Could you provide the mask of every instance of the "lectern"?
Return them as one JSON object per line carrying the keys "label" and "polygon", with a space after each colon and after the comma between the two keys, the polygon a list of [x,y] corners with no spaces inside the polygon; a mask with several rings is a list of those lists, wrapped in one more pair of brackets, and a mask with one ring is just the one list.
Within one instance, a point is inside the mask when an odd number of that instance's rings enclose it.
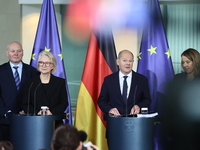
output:
{"label": "lectern", "polygon": [[151,118],[147,118],[127,117],[118,117],[106,115],[105,114],[104,118],[107,122],[107,128],[106,133],[108,141],[108,144],[109,150],[153,150],[153,126],[155,121],[157,120],[156,117]]}
{"label": "lectern", "polygon": [[63,118],[63,116],[51,115],[53,116],[28,116],[16,115],[12,115],[11,117],[10,115],[11,127],[10,136],[12,144],[14,145],[14,149],[17,150],[35,150],[42,149],[51,150],[50,146],[51,140],[55,126],[55,121],[58,120],[62,120]]}

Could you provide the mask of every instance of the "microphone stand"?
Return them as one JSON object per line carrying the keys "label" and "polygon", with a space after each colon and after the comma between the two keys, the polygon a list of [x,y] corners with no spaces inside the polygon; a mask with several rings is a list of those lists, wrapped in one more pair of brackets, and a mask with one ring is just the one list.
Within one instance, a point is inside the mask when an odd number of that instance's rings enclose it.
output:
{"label": "microphone stand", "polygon": [[27,115],[29,116],[30,115],[29,113],[29,109],[30,105],[29,107],[30,103],[30,91],[32,87],[33,83],[34,82],[32,82],[29,88],[28,93],[28,102]]}
{"label": "microphone stand", "polygon": [[135,104],[135,98],[137,89],[137,85],[136,84],[134,95],[134,106]]}
{"label": "microphone stand", "polygon": [[38,87],[42,84],[40,83],[39,83],[34,92],[34,115],[33,113],[34,117],[36,115],[35,111],[37,110],[35,110],[36,104],[36,94]]}
{"label": "microphone stand", "polygon": [[133,107],[135,104],[135,98],[137,89],[137,85],[136,85],[134,93],[134,100]]}
{"label": "microphone stand", "polygon": [[[126,118],[127,116],[127,96],[126,98]],[[127,92],[128,89],[128,85],[126,90]]]}

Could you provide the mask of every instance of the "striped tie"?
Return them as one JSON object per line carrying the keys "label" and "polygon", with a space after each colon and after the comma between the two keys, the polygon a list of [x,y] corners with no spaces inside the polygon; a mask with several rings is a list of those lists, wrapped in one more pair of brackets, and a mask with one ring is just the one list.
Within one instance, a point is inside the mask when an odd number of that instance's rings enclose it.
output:
{"label": "striped tie", "polygon": [[14,66],[13,68],[15,69],[14,77],[17,89],[18,91],[19,89],[20,81],[19,74],[17,68],[18,70],[18,66]]}

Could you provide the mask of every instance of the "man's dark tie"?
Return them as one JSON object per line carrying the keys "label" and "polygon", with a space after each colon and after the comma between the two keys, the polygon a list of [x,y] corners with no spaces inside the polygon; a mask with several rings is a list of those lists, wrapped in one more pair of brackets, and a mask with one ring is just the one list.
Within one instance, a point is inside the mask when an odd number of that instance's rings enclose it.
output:
{"label": "man's dark tie", "polygon": [[19,74],[18,71],[18,66],[14,66],[13,68],[15,69],[14,77],[17,89],[18,90],[19,90],[20,80]]}
{"label": "man's dark tie", "polygon": [[128,88],[126,79],[127,79],[128,76],[123,76],[124,80],[123,85],[123,90],[122,95],[125,102],[127,99],[127,88]]}

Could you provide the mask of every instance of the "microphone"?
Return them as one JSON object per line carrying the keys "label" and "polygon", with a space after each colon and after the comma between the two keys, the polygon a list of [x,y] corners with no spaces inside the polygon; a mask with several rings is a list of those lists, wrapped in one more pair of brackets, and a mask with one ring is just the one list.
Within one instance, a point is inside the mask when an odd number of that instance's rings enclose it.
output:
{"label": "microphone", "polygon": [[33,83],[34,82],[32,82],[28,90],[28,101],[27,112],[27,116],[29,116],[29,112],[30,106],[29,107],[30,103],[30,91],[32,87]]}
{"label": "microphone", "polygon": [[82,142],[86,141],[87,137],[87,133],[84,131],[81,130],[79,131],[80,139]]}
{"label": "microphone", "polygon": [[35,110],[36,104],[36,94],[38,87],[42,84],[40,83],[39,83],[36,88],[34,92],[34,115],[33,113],[34,117],[36,115],[35,111],[37,110]]}
{"label": "microphone", "polygon": [[88,149],[84,146],[84,141],[86,141],[87,137],[87,133],[85,131],[81,130],[79,132],[80,141],[83,143],[82,146],[82,150],[86,150]]}
{"label": "microphone", "polygon": [[90,141],[86,143],[84,143],[85,140],[86,142],[87,137],[87,133],[85,131],[81,130],[79,131],[80,141],[83,142],[82,148],[81,150],[87,150],[87,147],[90,147],[90,149],[95,150],[97,150],[95,148],[91,146],[92,144]]}

